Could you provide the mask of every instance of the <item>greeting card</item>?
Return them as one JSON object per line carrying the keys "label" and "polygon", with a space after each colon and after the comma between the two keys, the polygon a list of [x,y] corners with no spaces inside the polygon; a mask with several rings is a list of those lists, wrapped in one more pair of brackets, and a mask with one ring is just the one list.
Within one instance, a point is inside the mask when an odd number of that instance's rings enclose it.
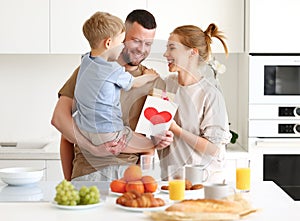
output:
{"label": "greeting card", "polygon": [[162,91],[157,89],[155,91],[155,96],[148,95],[145,102],[138,122],[136,128],[135,132],[147,135],[147,137],[154,136],[168,130],[170,126],[176,112],[178,105],[170,100],[166,95],[168,94]]}

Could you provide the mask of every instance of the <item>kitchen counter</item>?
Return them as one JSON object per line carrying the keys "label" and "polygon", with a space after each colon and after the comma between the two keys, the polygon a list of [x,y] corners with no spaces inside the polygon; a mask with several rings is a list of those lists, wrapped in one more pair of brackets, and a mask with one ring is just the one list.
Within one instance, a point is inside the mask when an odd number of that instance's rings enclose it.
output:
{"label": "kitchen counter", "polygon": [[226,150],[226,159],[230,160],[235,159],[244,158],[248,158],[249,156],[249,152],[244,149],[243,148],[242,146],[237,143],[233,144],[232,145],[231,143],[227,145]]}
{"label": "kitchen counter", "polygon": [[[38,160],[38,159],[45,160],[56,160],[60,159],[60,150],[59,152],[60,141],[58,140],[57,140],[47,143],[47,145],[40,149],[41,148],[4,148],[0,147],[0,160],[8,159],[12,159],[16,160],[20,159],[25,160],[29,160],[33,159]],[[248,152],[238,145],[230,145],[227,149],[227,159],[236,159],[242,157],[246,157],[248,156]],[[26,145],[29,146],[29,144]]]}
{"label": "kitchen counter", "polygon": [[[150,220],[145,214],[137,212],[132,212],[117,208],[115,204],[116,196],[108,195],[106,198],[104,203],[98,207],[84,210],[65,210],[56,208],[48,202],[5,202],[0,203],[0,209],[1,219],[14,221],[25,220],[35,221],[36,220],[40,221],[41,219],[45,221],[64,220],[80,221],[87,220],[91,221],[108,220],[121,220],[123,221],[128,220],[132,221],[139,220]],[[300,205],[294,201],[275,184],[270,181],[257,183],[252,186],[251,192],[246,196],[255,208],[259,208],[258,212],[252,214],[242,219],[246,221],[281,220],[300,220]],[[159,197],[163,198],[169,196],[160,192]],[[201,192],[199,196],[200,199]]]}
{"label": "kitchen counter", "polygon": [[[18,148],[14,147],[0,147],[0,160],[4,160],[11,159],[16,160],[20,159],[23,160],[40,160],[38,159],[45,160],[58,160],[60,159],[59,146],[59,141],[55,140],[54,141],[46,142],[27,142],[22,146]],[[42,144],[46,143],[41,148],[37,145],[40,143]]]}

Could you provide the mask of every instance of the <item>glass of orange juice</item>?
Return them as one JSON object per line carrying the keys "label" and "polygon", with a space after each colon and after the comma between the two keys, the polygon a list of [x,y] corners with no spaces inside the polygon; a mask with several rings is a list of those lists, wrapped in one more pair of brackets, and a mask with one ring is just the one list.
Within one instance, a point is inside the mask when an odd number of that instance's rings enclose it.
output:
{"label": "glass of orange juice", "polygon": [[236,162],[236,189],[241,191],[242,192],[246,192],[250,191],[250,160],[248,159],[237,159]]}
{"label": "glass of orange juice", "polygon": [[185,187],[185,167],[181,166],[173,165],[169,165],[168,168],[168,176],[169,192],[169,196],[170,200],[179,201],[184,199]]}

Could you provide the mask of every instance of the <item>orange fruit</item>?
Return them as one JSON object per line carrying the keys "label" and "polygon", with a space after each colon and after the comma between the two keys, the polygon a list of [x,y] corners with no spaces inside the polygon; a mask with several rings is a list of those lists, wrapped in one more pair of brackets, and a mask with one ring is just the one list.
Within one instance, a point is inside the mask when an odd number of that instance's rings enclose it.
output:
{"label": "orange fruit", "polygon": [[124,172],[123,178],[128,182],[131,181],[141,180],[142,176],[142,172],[140,167],[137,165],[130,165]]}
{"label": "orange fruit", "polygon": [[129,181],[126,185],[126,192],[133,191],[135,191],[139,193],[144,193],[144,185],[142,181],[138,180],[139,181]]}
{"label": "orange fruit", "polygon": [[127,190],[125,189],[126,187],[126,182],[124,180],[120,179],[115,179],[117,180],[113,180],[110,184],[111,191],[119,193],[123,193]]}
{"label": "orange fruit", "polygon": [[151,176],[143,176],[141,180],[144,185],[145,192],[149,192],[152,193],[156,191],[158,186],[158,185],[155,179]]}

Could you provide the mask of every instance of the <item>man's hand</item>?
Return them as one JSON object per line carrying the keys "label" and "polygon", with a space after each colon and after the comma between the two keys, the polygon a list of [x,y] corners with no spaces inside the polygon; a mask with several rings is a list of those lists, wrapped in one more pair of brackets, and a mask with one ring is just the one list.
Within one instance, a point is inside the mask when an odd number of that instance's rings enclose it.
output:
{"label": "man's hand", "polygon": [[163,149],[167,147],[173,142],[173,138],[174,136],[173,132],[169,131],[165,131],[165,133],[163,134],[159,134],[154,137],[153,137],[155,146],[155,150],[156,149],[158,150]]}

